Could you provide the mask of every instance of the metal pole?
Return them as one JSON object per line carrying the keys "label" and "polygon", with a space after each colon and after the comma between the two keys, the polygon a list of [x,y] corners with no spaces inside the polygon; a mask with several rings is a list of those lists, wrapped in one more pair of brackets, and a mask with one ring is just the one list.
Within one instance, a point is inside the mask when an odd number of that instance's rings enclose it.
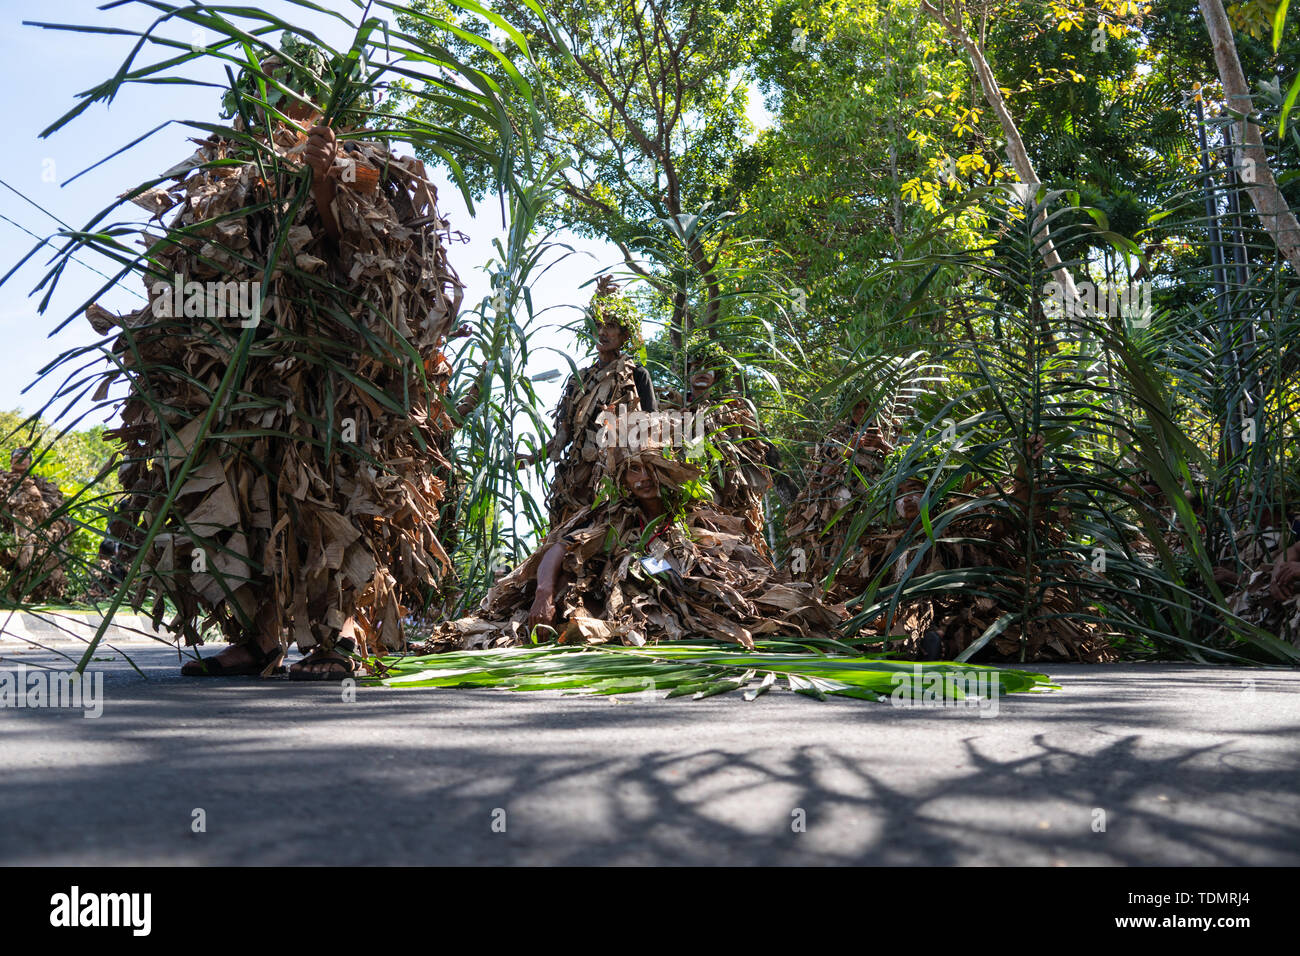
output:
{"label": "metal pole", "polygon": [[[1225,141],[1228,147],[1229,175],[1228,205],[1233,239],[1230,245],[1236,281],[1236,290],[1243,293],[1249,289],[1250,279],[1247,250],[1239,200],[1238,148],[1233,142],[1232,127],[1228,124],[1224,129]],[[1254,358],[1256,351],[1256,324],[1253,306],[1247,298],[1247,308],[1241,313],[1241,329],[1242,357],[1248,367],[1242,396],[1243,402],[1256,421],[1256,448],[1266,447],[1259,417],[1262,399]]]}
{"label": "metal pole", "polygon": [[[1232,338],[1227,306],[1228,284],[1223,253],[1223,245],[1218,220],[1218,206],[1212,179],[1210,158],[1201,99],[1199,91],[1193,99],[1197,121],[1201,166],[1205,184],[1205,203],[1211,247],[1211,257],[1215,286],[1216,310],[1219,320],[1219,362],[1225,382],[1232,382],[1234,375],[1235,355],[1231,348]],[[1230,403],[1226,411],[1225,432],[1223,438],[1230,458],[1234,457],[1241,451],[1240,410]],[[1229,395],[1236,391],[1230,387]]]}

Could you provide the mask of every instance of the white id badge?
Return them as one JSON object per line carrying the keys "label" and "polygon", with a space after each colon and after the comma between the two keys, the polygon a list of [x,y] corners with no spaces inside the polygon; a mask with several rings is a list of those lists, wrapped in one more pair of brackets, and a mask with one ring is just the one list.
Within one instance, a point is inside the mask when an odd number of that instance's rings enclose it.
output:
{"label": "white id badge", "polygon": [[656,574],[671,570],[671,566],[667,561],[659,557],[645,556],[639,559],[642,566],[649,574]]}

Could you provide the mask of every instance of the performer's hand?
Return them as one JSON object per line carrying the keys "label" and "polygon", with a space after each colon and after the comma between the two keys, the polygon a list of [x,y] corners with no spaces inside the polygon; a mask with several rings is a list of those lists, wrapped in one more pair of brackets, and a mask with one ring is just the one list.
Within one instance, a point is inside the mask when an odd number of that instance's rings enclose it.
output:
{"label": "performer's hand", "polygon": [[893,451],[893,447],[885,438],[878,428],[870,427],[861,432],[858,438],[858,444],[860,448],[876,450],[887,454]]}
{"label": "performer's hand", "polygon": [[479,403],[481,393],[480,382],[474,381],[462,399],[456,406],[457,417],[462,420],[467,417]]}
{"label": "performer's hand", "polygon": [[1221,587],[1235,587],[1238,582],[1238,576],[1235,572],[1228,568],[1223,566],[1217,566],[1213,568],[1213,578],[1216,584]]}
{"label": "performer's hand", "polygon": [[1292,596],[1300,585],[1300,562],[1284,561],[1275,565],[1270,584],[1270,592],[1278,601],[1285,600]]}
{"label": "performer's hand", "polygon": [[528,622],[530,631],[540,626],[553,626],[555,611],[553,596],[549,591],[544,591],[539,589],[530,611]]}
{"label": "performer's hand", "polygon": [[327,126],[317,125],[309,129],[307,142],[303,153],[304,159],[313,171],[312,186],[313,199],[318,209],[326,234],[336,241],[341,238],[341,231],[331,207],[337,189],[336,182],[339,171],[334,165],[336,141],[334,131]]}
{"label": "performer's hand", "polygon": [[323,125],[312,126],[308,133],[308,140],[303,153],[304,159],[312,169],[317,181],[332,175],[336,150],[336,139],[334,131],[330,127]]}

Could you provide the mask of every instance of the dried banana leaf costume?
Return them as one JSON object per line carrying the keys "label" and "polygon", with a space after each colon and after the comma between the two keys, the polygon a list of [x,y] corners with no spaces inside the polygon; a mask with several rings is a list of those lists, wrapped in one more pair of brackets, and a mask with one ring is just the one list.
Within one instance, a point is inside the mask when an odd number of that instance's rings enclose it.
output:
{"label": "dried banana leaf costume", "polygon": [[[1020,610],[1021,594],[1004,592],[1000,599],[973,590],[1000,592],[1000,585],[1024,580],[1022,536],[1008,532],[1004,522],[980,512],[955,520],[922,558],[912,577],[913,582],[928,574],[957,570],[987,570],[988,579],[967,588],[956,587],[902,604],[892,632],[911,636],[900,645],[904,653],[918,651],[926,635],[933,633],[938,640],[938,659],[951,660],[984,635],[1007,612]],[[1117,659],[1102,626],[1088,619],[1087,599],[1068,580],[1059,581],[1034,593],[1035,614],[1026,623],[1014,622],[990,640],[978,654],[981,660],[1017,660],[1038,661],[1049,660],[1105,662]],[[1065,532],[1041,526],[1038,532],[1040,545],[1063,546]],[[896,578],[916,555],[916,547],[907,550],[892,570]],[[892,550],[898,536],[878,542]],[[1070,568],[1058,568],[1055,577],[1071,576]]]}
{"label": "dried banana leaf costume", "polygon": [[[864,499],[868,492],[867,482],[879,476],[892,446],[880,431],[872,426],[861,431],[842,421],[815,448],[806,470],[806,484],[789,510],[787,537],[790,549],[792,569],[798,576],[821,582],[829,575],[844,552],[852,523],[853,503]],[[844,601],[861,593],[869,582],[872,556],[851,546],[829,587],[827,599],[836,602]]]}
{"label": "dried banana leaf costume", "polygon": [[[890,646],[907,656],[918,657],[928,645],[937,659],[951,660],[979,639],[1008,612],[1020,612],[1024,602],[1024,532],[1004,509],[997,513],[987,504],[969,504],[968,510],[945,523],[945,509],[961,506],[959,495],[929,507],[937,538],[930,542],[916,521],[867,527],[853,551],[849,568],[863,586],[885,566],[902,541],[907,545],[883,574],[882,588],[903,582],[907,569],[920,557],[907,582],[910,589],[925,586],[925,576],[965,572],[963,585],[948,584],[900,602],[888,634],[907,636]],[[1025,660],[1067,660],[1102,662],[1117,659],[1101,626],[1089,620],[1086,591],[1064,578],[1076,573],[1067,565],[1056,568],[1051,586],[1040,584],[1042,573],[1033,573],[1033,615],[1027,623],[1012,621],[977,653],[982,660],[1018,660],[1023,649]],[[1046,511],[1038,518],[1036,535],[1040,552],[1068,547],[1066,525],[1058,512]],[[864,627],[885,634],[885,612]],[[924,485],[900,490],[900,494],[922,494]]]}
{"label": "dried banana leaf costume", "polygon": [[[133,605],[151,604],[156,623],[164,617],[164,597],[176,605],[168,626],[198,644],[206,626],[216,626],[234,643],[249,641],[259,631],[298,641],[300,649],[331,648],[345,619],[355,614],[363,652],[402,648],[402,598],[430,587],[450,564],[435,534],[448,465],[436,449],[452,423],[441,407],[450,368],[439,350],[462,300],[461,284],[447,262],[433,185],[417,159],[398,157],[379,142],[340,142],[334,165],[344,168],[332,206],[341,234],[335,247],[310,196],[298,206],[287,234],[282,227],[293,197],[306,188],[297,175],[304,134],[279,123],[273,147],[284,164],[266,180],[256,164],[204,165],[235,156],[233,143],[213,137],[188,161],[171,170],[177,184],[135,198],[159,215],[177,204],[167,240],[152,250],[159,274],[147,280],[150,305],[122,318],[93,305],[87,315],[97,331],[121,330],[112,347],[129,385],[120,428],[107,436],[122,442],[127,544],[138,547],[194,440],[243,330],[241,317],[207,306],[179,316],[171,281],[259,282],[278,240],[286,239],[274,276],[261,291],[261,316],[250,351],[161,532],[146,554]],[[145,395],[161,406],[168,429],[164,431]]]}
{"label": "dried banana leaf costume", "polygon": [[550,443],[550,460],[556,464],[548,501],[551,527],[557,527],[574,515],[589,510],[595,499],[598,466],[606,451],[599,438],[599,420],[608,406],[625,405],[629,413],[636,410],[655,411],[654,393],[648,374],[627,355],[622,353],[606,365],[594,364],[569,378],[555,413],[555,434]]}
{"label": "dried banana leaf costume", "polygon": [[51,520],[51,516],[64,506],[64,497],[55,484],[47,479],[21,472],[0,471],[0,581],[5,599],[12,601],[47,601],[60,598],[65,594],[68,582],[63,568],[64,542],[74,529],[72,523],[64,518]]}
{"label": "dried banana leaf costume", "polygon": [[1220,551],[1220,564],[1241,563],[1245,568],[1234,591],[1225,594],[1227,606],[1236,615],[1285,641],[1300,647],[1300,591],[1280,601],[1270,590],[1275,563],[1287,559],[1287,553],[1300,539],[1300,521],[1293,519],[1288,522],[1290,535],[1275,528],[1260,532],[1252,527],[1240,534],[1234,546],[1224,546]]}
{"label": "dried banana leaf costume", "polygon": [[705,432],[707,441],[720,457],[707,459],[708,476],[720,511],[743,518],[746,533],[755,549],[767,556],[770,552],[764,536],[765,522],[764,496],[774,482],[766,464],[773,447],[763,439],[752,406],[739,395],[730,395],[712,403],[707,396],[687,407],[690,412],[706,414]]}
{"label": "dried banana leaf costume", "polygon": [[[908,545],[884,572],[881,587],[900,583],[921,549],[925,549],[908,582],[914,588],[928,575],[962,570],[987,577],[978,585],[946,588],[900,601],[889,634],[907,636],[890,647],[915,657],[928,645],[939,659],[950,661],[977,640],[1008,611],[1020,610],[1021,602],[1012,582],[1023,575],[1023,533],[986,506],[974,506],[938,531],[938,539],[929,543],[917,522],[899,523],[890,506],[887,526],[877,521],[862,529],[856,540],[849,540],[854,516],[871,495],[867,482],[879,480],[892,446],[882,430],[874,426],[858,429],[841,422],[817,448],[808,470],[808,484],[794,504],[789,535],[791,568],[797,575],[802,562],[810,579],[822,582],[840,560],[825,600],[841,603],[860,596],[903,542]],[[1026,660],[1106,661],[1116,658],[1100,627],[1085,620],[1086,603],[1078,590],[1063,581],[1036,594],[1037,612],[1027,624],[1013,623],[986,644],[980,655],[984,658],[1019,659],[1023,641]],[[1064,524],[1049,511],[1038,521],[1039,548],[1065,546]],[[930,503],[931,520],[937,523],[944,508],[957,505],[955,500]],[[884,613],[863,627],[883,634],[888,622]],[[924,485],[899,488],[899,496],[924,492]],[[988,489],[993,496],[1005,495],[1001,490]]]}
{"label": "dried banana leaf costume", "polygon": [[1279,601],[1271,592],[1272,566],[1248,572],[1241,587],[1226,597],[1228,608],[1236,615],[1285,641],[1300,647],[1300,592]]}
{"label": "dried banana leaf costume", "polygon": [[[839,625],[842,616],[820,603],[811,584],[791,581],[753,548],[740,517],[723,514],[701,499],[670,509],[668,518],[648,529],[642,511],[629,495],[619,493],[552,531],[540,549],[491,588],[477,615],[442,625],[422,652],[526,644],[529,613],[535,594],[538,569],[547,546],[561,540],[568,545],[554,599],[561,642],[616,642],[637,644],[705,638],[720,639],[751,647],[754,636],[824,635]],[[628,461],[637,460],[653,471],[669,495],[700,476],[696,468],[664,458],[657,450],[643,450],[615,466],[612,488],[621,488]]]}

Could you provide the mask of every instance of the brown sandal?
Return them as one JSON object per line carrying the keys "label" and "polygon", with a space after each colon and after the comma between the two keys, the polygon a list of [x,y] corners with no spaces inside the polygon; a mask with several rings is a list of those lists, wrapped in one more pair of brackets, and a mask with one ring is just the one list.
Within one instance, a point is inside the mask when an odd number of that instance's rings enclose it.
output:
{"label": "brown sandal", "polygon": [[253,643],[250,648],[251,659],[246,663],[228,665],[219,660],[216,654],[207,658],[198,657],[183,664],[181,671],[182,676],[191,677],[213,677],[258,676],[269,670],[269,674],[281,674],[286,669],[282,666],[277,666],[284,650],[278,646],[269,651],[262,651]]}
{"label": "brown sandal", "polygon": [[[353,677],[356,672],[356,663],[350,656],[356,652],[356,642],[350,638],[343,638],[338,640],[330,651],[315,650],[289,669],[289,679],[293,681],[340,681]],[[321,670],[306,670],[301,665],[323,661],[329,666]]]}

